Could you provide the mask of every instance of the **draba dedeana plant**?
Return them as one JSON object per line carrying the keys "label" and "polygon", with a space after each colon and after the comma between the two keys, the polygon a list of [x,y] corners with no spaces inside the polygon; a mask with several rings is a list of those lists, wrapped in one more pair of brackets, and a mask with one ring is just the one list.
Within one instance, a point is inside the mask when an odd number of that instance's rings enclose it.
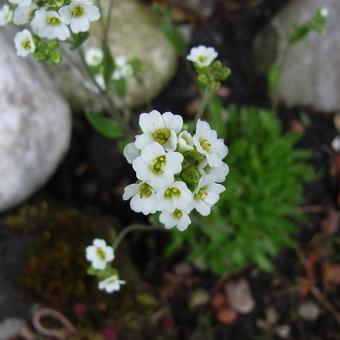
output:
{"label": "draba dedeana plant", "polygon": [[[181,115],[174,114],[170,112],[161,113],[155,110],[140,114],[138,123],[141,133],[134,136],[134,140],[124,147],[123,153],[127,161],[135,170],[137,181],[125,187],[123,196],[123,200],[130,200],[131,210],[146,215],[154,215],[150,221],[158,228],[169,229],[174,228],[184,233],[191,223],[191,215],[195,213],[205,216],[209,215],[213,206],[218,202],[220,195],[226,188],[221,184],[225,180],[230,168],[223,160],[227,155],[228,149],[224,142],[205,120],[204,122],[201,118],[210,100],[220,86],[220,82],[226,79],[230,74],[230,70],[222,65],[221,61],[215,60],[218,55],[213,47],[198,46],[191,49],[190,53],[187,57],[193,64],[196,70],[199,87],[203,93],[203,99],[193,123],[185,124]],[[87,248],[86,257],[91,263],[88,273],[99,278],[99,288],[109,292],[117,291],[125,282],[119,279],[118,270],[111,265],[112,256],[127,233],[134,230],[152,230],[151,226],[132,225],[123,230],[116,238],[112,248],[108,246],[102,240],[94,240],[93,245]],[[102,51],[97,49],[90,49],[86,57],[87,63],[93,67],[100,65],[103,55]],[[128,77],[131,73],[126,62],[123,58],[120,63],[121,68],[117,70],[116,78],[123,76]],[[94,124],[97,129],[106,135],[110,135],[104,120],[100,122],[96,120]]]}

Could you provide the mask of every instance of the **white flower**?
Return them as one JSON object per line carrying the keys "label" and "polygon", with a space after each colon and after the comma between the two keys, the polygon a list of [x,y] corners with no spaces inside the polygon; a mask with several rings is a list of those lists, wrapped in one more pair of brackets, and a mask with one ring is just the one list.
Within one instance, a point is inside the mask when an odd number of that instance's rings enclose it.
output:
{"label": "white flower", "polygon": [[27,7],[31,5],[32,1],[33,0],[8,0],[8,2],[14,5],[18,5],[18,7]]}
{"label": "white flower", "polygon": [[214,182],[220,183],[224,182],[229,172],[229,166],[223,162],[221,166],[217,167],[211,167],[207,164],[207,160],[205,159],[204,159],[199,166],[199,170],[200,174],[204,176],[207,175],[214,177]]}
{"label": "white flower", "polygon": [[148,183],[156,189],[172,183],[174,180],[174,175],[178,173],[182,170],[182,162],[184,158],[183,155],[177,152],[170,152],[166,153],[163,147],[159,143],[154,142],[141,150],[141,155],[134,160],[133,164],[133,168],[136,172],[137,178]]}
{"label": "white flower", "polygon": [[43,9],[38,9],[35,13],[34,17],[31,23],[32,28],[37,35],[42,38],[52,39],[56,38],[63,41],[69,38],[70,32],[68,28],[62,20],[58,13],[54,11],[47,11]]}
{"label": "white flower", "polygon": [[194,145],[193,138],[189,132],[185,130],[186,131],[182,131],[178,136],[178,146],[181,151],[191,151],[194,149]]}
{"label": "white flower", "polygon": [[10,7],[6,4],[2,6],[0,10],[0,26],[4,26],[10,22],[11,22],[13,15],[13,13],[10,8]]}
{"label": "white flower", "polygon": [[155,190],[148,184],[144,182],[139,183],[131,184],[125,187],[123,196],[123,200],[129,200],[131,197],[130,205],[131,209],[136,212],[140,212],[146,215],[155,213],[157,210],[157,206]]}
{"label": "white flower", "polygon": [[112,77],[114,80],[118,80],[122,78],[126,78],[130,77],[133,73],[133,71],[132,67],[128,62],[127,58],[123,56],[117,56],[115,59],[115,69],[112,75]]}
{"label": "white flower", "polygon": [[218,54],[214,48],[201,45],[200,46],[192,48],[189,55],[187,56],[187,60],[191,61],[200,67],[205,67],[209,66],[212,62],[218,55]]}
{"label": "white flower", "polygon": [[112,261],[114,258],[114,252],[112,247],[108,246],[107,245],[105,241],[106,240],[96,239],[93,241],[93,245],[87,247],[86,250],[86,259],[91,262],[93,268],[96,269],[101,270],[105,269],[106,266],[108,262]]}
{"label": "white flower", "polygon": [[101,49],[94,47],[87,49],[87,51],[85,57],[86,63],[90,66],[97,66],[101,64],[103,60],[103,52]]}
{"label": "white flower", "polygon": [[169,212],[173,212],[176,208],[183,209],[187,209],[192,201],[192,194],[185,183],[181,181],[175,181],[175,182],[161,189],[157,193],[157,200],[158,210],[161,211],[165,210]]}
{"label": "white flower", "polygon": [[187,211],[179,209],[176,209],[171,212],[165,211],[164,211],[160,214],[159,218],[160,222],[164,225],[166,229],[170,229],[174,227],[176,227],[178,230],[183,231],[190,225],[191,221]]}
{"label": "white flower", "polygon": [[126,145],[123,151],[123,153],[129,164],[132,164],[135,159],[139,156],[140,156],[140,150],[136,148],[135,143],[130,143]]}
{"label": "white flower", "polygon": [[88,0],[72,0],[70,4],[63,7],[58,11],[61,17],[66,24],[69,24],[73,33],[86,32],[90,29],[90,22],[96,21],[100,19],[100,14],[99,10],[97,6],[93,5],[92,1]]}
{"label": "white flower", "polygon": [[13,21],[14,24],[19,25],[24,25],[29,23],[33,17],[34,16],[34,12],[37,8],[38,7],[34,4],[32,4],[26,7],[17,7],[14,12]]}
{"label": "white flower", "polygon": [[142,149],[151,143],[156,142],[163,146],[167,151],[175,151],[177,144],[177,134],[182,130],[183,124],[183,120],[181,116],[172,114],[171,112],[166,112],[161,115],[158,111],[154,110],[149,113],[141,113],[139,120],[139,124],[143,133],[142,135],[136,136],[136,140],[135,144],[138,149]]}
{"label": "white flower", "polygon": [[216,131],[211,129],[208,123],[200,120],[198,120],[196,127],[196,133],[193,138],[197,151],[206,156],[207,160],[209,166],[214,167],[218,167],[222,165],[222,161],[226,156],[228,152],[228,148],[224,143],[223,139],[217,139],[217,135]]}
{"label": "white flower", "polygon": [[332,141],[331,144],[331,145],[334,151],[339,152],[340,152],[340,136],[335,137]]}
{"label": "white flower", "polygon": [[25,57],[32,53],[34,53],[36,47],[34,42],[33,37],[30,31],[26,29],[22,31],[17,33],[14,39],[16,50],[18,56]]}
{"label": "white flower", "polygon": [[108,293],[113,293],[111,292],[119,291],[121,287],[122,284],[123,286],[126,282],[122,280],[121,281],[117,275],[113,275],[110,277],[106,278],[106,279],[101,281],[98,283],[98,287],[100,290],[104,290]]}
{"label": "white flower", "polygon": [[325,18],[329,16],[329,12],[328,8],[324,7],[322,8],[321,8],[320,13],[324,18],[325,16]]}
{"label": "white flower", "polygon": [[194,193],[193,198],[193,205],[192,207],[196,209],[201,215],[206,216],[210,215],[211,207],[218,202],[219,196],[225,189],[223,185],[214,182],[214,177],[209,176],[202,177],[198,186]]}

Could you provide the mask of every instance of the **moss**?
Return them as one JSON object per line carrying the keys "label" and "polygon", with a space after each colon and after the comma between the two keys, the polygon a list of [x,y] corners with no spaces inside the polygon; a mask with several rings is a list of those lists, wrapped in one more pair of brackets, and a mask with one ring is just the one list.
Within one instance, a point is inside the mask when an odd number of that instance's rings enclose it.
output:
{"label": "moss", "polygon": [[[22,273],[20,277],[20,282],[22,286],[32,298],[47,305],[61,310],[65,310],[77,302],[88,303],[94,304],[98,298],[97,286],[95,280],[87,275],[86,271],[88,264],[84,256],[86,246],[90,244],[94,238],[104,234],[93,220],[89,217],[80,212],[71,209],[67,209],[56,212],[50,211],[47,215],[45,210],[43,216],[36,216],[39,221],[35,230],[36,237],[24,260]],[[20,218],[14,218],[10,219],[10,225],[18,229],[20,224],[19,221],[24,222],[24,217],[23,213],[19,213]],[[33,223],[31,219],[29,223]]]}

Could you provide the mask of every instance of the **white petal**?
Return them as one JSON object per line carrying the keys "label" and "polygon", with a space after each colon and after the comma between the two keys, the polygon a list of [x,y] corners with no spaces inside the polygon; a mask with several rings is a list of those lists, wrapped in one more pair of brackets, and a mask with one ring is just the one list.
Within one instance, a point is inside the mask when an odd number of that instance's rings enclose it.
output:
{"label": "white petal", "polygon": [[175,115],[170,112],[165,112],[162,116],[166,127],[171,130],[173,130],[177,133],[178,133],[182,130],[183,126],[183,118],[179,115]]}
{"label": "white petal", "polygon": [[164,171],[169,172],[175,174],[181,172],[182,168],[182,163],[184,159],[183,155],[181,153],[175,152],[170,152],[166,154],[166,164],[164,170]]}
{"label": "white petal", "polygon": [[86,32],[89,30],[90,26],[89,20],[85,17],[80,17],[78,18],[73,18],[71,22],[71,26],[70,26],[73,33]]}
{"label": "white petal", "polygon": [[135,170],[137,178],[141,180],[146,181],[149,179],[150,174],[150,170],[149,170],[147,165],[143,160],[141,157],[137,157],[133,162],[133,169]]}
{"label": "white petal", "polygon": [[138,192],[139,192],[140,185],[135,183],[129,185],[124,188],[123,199],[124,200],[128,200],[134,195]]}
{"label": "white petal", "polygon": [[141,153],[141,157],[145,162],[149,164],[151,162],[156,158],[165,154],[165,151],[163,147],[159,144],[155,142],[154,142],[142,149]]}
{"label": "white petal", "polygon": [[187,229],[191,222],[191,221],[188,215],[186,214],[183,215],[183,216],[177,224],[177,228],[178,230],[183,231]]}
{"label": "white petal", "polygon": [[143,133],[144,134],[138,135],[137,134],[136,139],[135,144],[136,148],[141,150],[145,147],[154,142],[154,141],[150,135],[151,134],[147,134]]}
{"label": "white petal", "polygon": [[177,147],[177,136],[175,132],[173,131],[171,131],[171,133],[170,137],[166,143],[164,145],[164,149],[167,151],[175,151]]}
{"label": "white petal", "polygon": [[203,216],[207,216],[209,215],[211,211],[211,206],[206,203],[202,201],[197,201],[195,205],[195,209]]}
{"label": "white petal", "polygon": [[164,122],[161,115],[158,111],[154,110],[149,113],[142,113],[139,118],[139,124],[141,128],[141,130],[145,133],[152,132],[158,129],[163,128],[164,128]]}
{"label": "white petal", "polygon": [[86,13],[87,18],[91,21],[95,21],[99,20],[100,16],[100,12],[98,8],[99,7],[97,7],[93,5],[88,5],[85,7]]}
{"label": "white petal", "polygon": [[123,153],[129,164],[132,164],[135,159],[139,156],[140,156],[140,150],[137,149],[135,145],[135,143],[130,143],[126,145],[123,151]]}

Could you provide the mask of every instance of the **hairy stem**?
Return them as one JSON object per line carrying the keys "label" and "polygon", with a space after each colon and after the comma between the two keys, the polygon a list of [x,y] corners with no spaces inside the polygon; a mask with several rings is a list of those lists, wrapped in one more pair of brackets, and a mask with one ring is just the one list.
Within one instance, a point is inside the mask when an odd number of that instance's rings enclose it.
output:
{"label": "hairy stem", "polygon": [[124,238],[131,232],[136,231],[146,231],[165,230],[163,227],[159,226],[152,226],[137,224],[132,224],[121,231],[118,235],[113,245],[113,248],[115,252],[116,252]]}
{"label": "hairy stem", "polygon": [[198,121],[203,115],[215,91],[215,90],[209,87],[207,87],[204,92],[202,100],[199,107],[193,123],[193,127],[195,127]]}

